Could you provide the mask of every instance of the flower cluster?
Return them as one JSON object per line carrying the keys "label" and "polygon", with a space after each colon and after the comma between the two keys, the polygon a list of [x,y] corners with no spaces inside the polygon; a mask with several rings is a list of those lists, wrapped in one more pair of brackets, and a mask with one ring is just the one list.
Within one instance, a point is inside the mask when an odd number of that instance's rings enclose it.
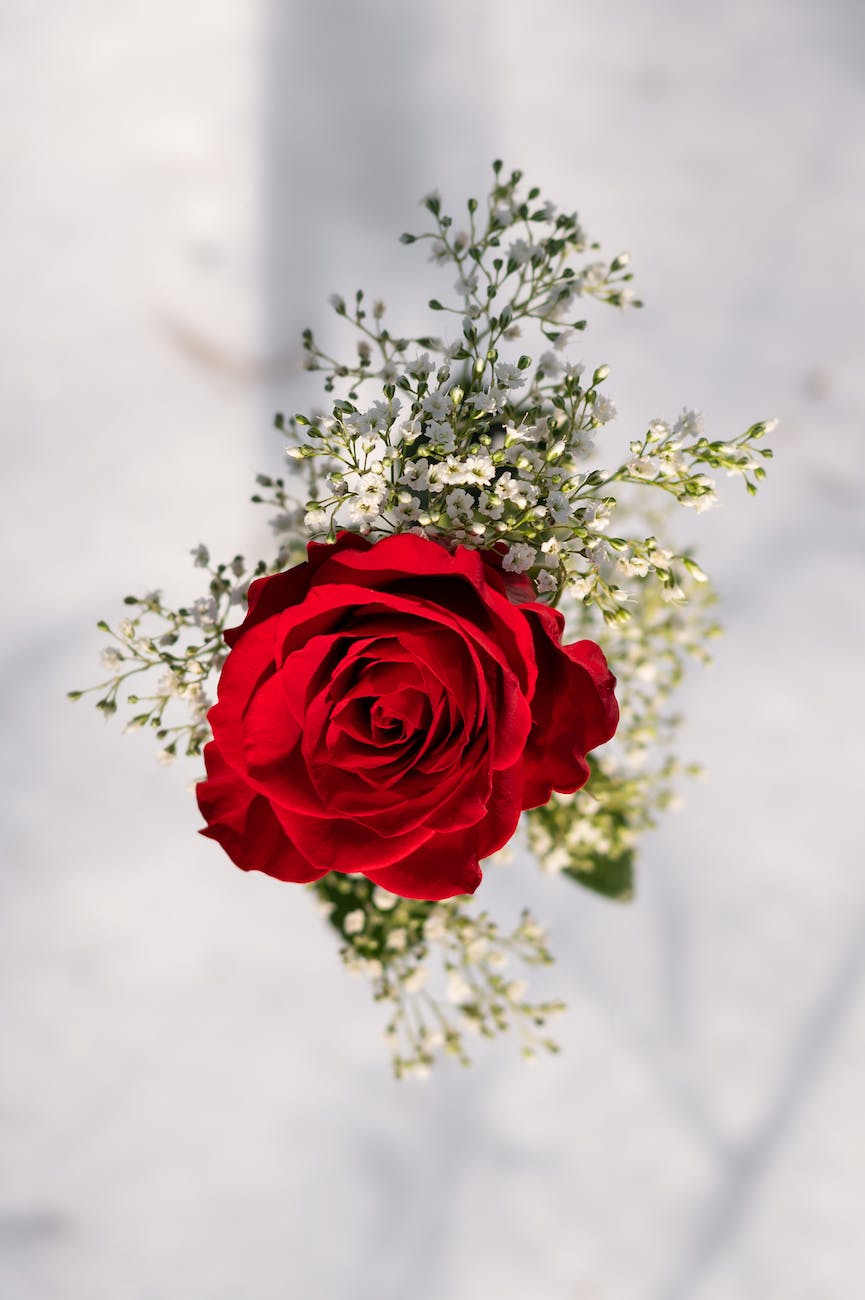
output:
{"label": "flower cluster", "polygon": [[[422,199],[429,228],[400,237],[450,274],[451,290],[427,302],[439,332],[404,333],[389,326],[386,305],[358,293],[330,298],[337,319],[356,335],[350,360],[341,360],[308,329],[302,335],[306,369],[320,373],[328,402],[322,410],[276,419],[293,473],[259,475],[253,500],[271,508],[275,553],[250,564],[241,557],[215,565],[202,544],[192,552],[206,579],[203,594],[178,610],[167,607],[158,591],[127,598],[128,616],[110,629],[96,707],[110,717],[133,679],[149,673],[153,688],[124,696],[134,710],[129,726],[155,730],[163,760],[199,755],[210,738],[210,694],[227,655],[223,634],[242,615],[251,581],[304,562],[307,542],[324,544],[316,555],[343,555],[346,534],[360,534],[355,551],[407,532],[443,546],[451,556],[478,550],[495,589],[531,609],[540,676],[545,660],[539,635],[559,638],[562,611],[567,636],[600,643],[617,677],[621,720],[614,745],[588,755],[589,782],[578,788],[560,783],[541,807],[524,792],[526,838],[544,870],[614,898],[631,897],[638,841],[664,809],[675,806],[679,777],[698,771],[676,757],[673,697],[688,658],[705,661],[719,628],[712,616],[712,587],[694,555],[664,543],[669,512],[679,505],[699,513],[716,503],[718,475],[739,476],[752,494],[766,474],[768,421],[760,421],[733,438],[711,439],[696,411],[646,422],[644,434],[618,437],[607,365],[586,363],[578,351],[589,302],[639,308],[626,252],[605,260],[574,212],[561,211],[497,162],[486,202],[469,199],[461,221],[447,214],[437,192]],[[423,1074],[439,1053],[467,1061],[466,1036],[519,1028],[526,1054],[556,1047],[544,1029],[558,1002],[531,1003],[506,966],[513,958],[540,965],[551,960],[541,928],[526,914],[510,936],[463,899],[399,897],[359,873],[285,874],[288,846],[270,873],[308,881],[339,940],[347,968],[370,979],[374,997],[392,1008],[387,1030],[397,1075]],[[254,772],[241,817],[256,818],[266,851],[294,822],[271,823],[260,805],[263,786]],[[379,717],[379,744],[390,746],[420,708],[389,687],[396,711]],[[371,583],[389,609],[401,599],[386,574]],[[359,657],[370,637],[386,635],[354,615]],[[291,609],[309,587],[285,574]],[[229,750],[240,724],[220,705]],[[229,852],[238,832],[230,818],[219,833]],[[337,744],[324,716],[320,745]],[[353,723],[351,745],[366,744],[366,733]],[[254,692],[268,677],[259,670],[249,678]],[[175,722],[168,710],[182,707],[188,720]],[[400,645],[390,640],[388,653],[403,661]],[[259,584],[248,598],[267,604]],[[225,786],[232,809],[239,797]],[[358,673],[372,671],[361,656]]]}
{"label": "flower cluster", "polygon": [[475,913],[457,902],[429,903],[403,898],[353,878],[331,872],[317,887],[320,909],[342,940],[341,955],[350,973],[370,979],[375,999],[391,1008],[384,1033],[392,1052],[396,1077],[424,1077],[438,1056],[449,1056],[468,1066],[471,1060],[468,1043],[476,1038],[490,1038],[514,1028],[519,1036],[522,1055],[530,1060],[542,1052],[557,1052],[557,1043],[545,1032],[548,1020],[565,1008],[559,1000],[529,1002],[526,982],[513,974],[512,964],[547,965],[552,962],[543,928],[524,910],[514,931],[504,934],[486,912]]}

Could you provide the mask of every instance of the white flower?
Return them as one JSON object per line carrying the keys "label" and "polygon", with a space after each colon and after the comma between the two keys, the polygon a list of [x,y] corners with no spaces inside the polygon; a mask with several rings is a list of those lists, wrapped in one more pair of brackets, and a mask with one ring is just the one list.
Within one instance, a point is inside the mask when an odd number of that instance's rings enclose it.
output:
{"label": "white flower", "polygon": [[698,497],[692,496],[678,498],[683,505],[691,506],[697,513],[701,513],[718,505],[718,496],[713,492],[707,492]]}
{"label": "white flower", "polygon": [[388,911],[393,909],[399,901],[398,896],[376,885],[372,895],[372,901],[377,908],[382,911]]}
{"label": "white flower", "polygon": [[450,257],[449,251],[443,241],[436,240],[432,244],[428,260],[440,265],[446,263]]}
{"label": "white flower", "polygon": [[376,434],[385,433],[395,419],[401,407],[401,400],[395,396],[389,402],[379,401],[373,404],[366,413],[370,432]]}
{"label": "white flower", "polygon": [[403,986],[408,993],[413,993],[418,991],[423,988],[427,981],[429,976],[429,972],[427,968],[423,966],[417,966],[403,981]]}
{"label": "white flower", "polygon": [[433,493],[448,483],[448,470],[446,464],[441,462],[435,462],[429,466],[427,476],[428,490]]}
{"label": "white flower", "polygon": [[513,242],[508,249],[508,258],[516,263],[517,266],[522,266],[532,258],[533,252],[533,245],[523,238],[520,238]]}
{"label": "white flower", "polygon": [[331,306],[337,313],[341,314],[345,313],[346,309],[344,298],[341,295],[334,293],[329,296],[328,301]]}
{"label": "white flower", "polygon": [[394,521],[398,524],[404,524],[415,523],[419,517],[420,507],[420,502],[419,498],[406,494],[401,494],[398,505],[392,511]]}
{"label": "white flower", "polygon": [[446,419],[451,413],[452,405],[447,395],[440,390],[436,390],[425,395],[422,401],[422,409],[436,420]]}
{"label": "white flower", "polygon": [[453,970],[448,973],[446,985],[446,999],[453,1004],[458,1005],[471,1002],[474,995],[471,987],[459,971]]}
{"label": "white flower", "polygon": [[[192,604],[192,613],[194,624],[205,631],[214,625],[216,620],[216,601],[212,598],[200,597]],[[123,629],[123,622],[120,626],[121,634],[126,635]]]}
{"label": "white flower", "polygon": [[[346,413],[341,421],[345,427],[359,435],[377,435],[384,434],[393,422],[401,406],[399,399],[395,397],[390,402],[380,401],[373,403],[367,411]],[[382,454],[384,444],[380,438],[376,438],[372,445]]]}
{"label": "white flower", "polygon": [[584,599],[594,588],[597,576],[594,572],[584,575],[575,575],[570,578],[568,584],[578,599]]}
{"label": "white flower", "polygon": [[524,543],[516,543],[510,547],[502,562],[502,566],[505,571],[519,573],[526,572],[536,560],[536,550]]}
{"label": "white flower", "polygon": [[351,433],[362,434],[368,432],[369,428],[366,414],[361,412],[345,412],[342,417],[342,423],[346,430]]}
{"label": "white flower", "polygon": [[397,482],[419,491],[425,491],[427,487],[427,477],[428,465],[425,460],[411,461],[404,462],[403,471]]}
{"label": "white flower", "polygon": [[538,501],[539,491],[535,485],[525,480],[514,477],[508,470],[495,482],[495,490],[498,495],[513,502],[521,509],[525,509],[529,505],[533,505]]}
{"label": "white flower", "polygon": [[568,497],[561,490],[552,490],[547,497],[547,510],[554,523],[561,524],[565,523],[569,520],[571,513],[571,505]]}
{"label": "white flower", "polygon": [[674,425],[674,432],[682,436],[699,437],[703,431],[703,418],[700,412],[685,407]]}
{"label": "white flower", "polygon": [[450,453],[446,458],[443,468],[443,481],[449,484],[455,485],[459,485],[465,482],[465,467],[463,462]]}
{"label": "white flower", "polygon": [[465,952],[466,959],[471,963],[476,963],[487,953],[489,946],[489,941],[484,935],[480,935],[466,943]]}
{"label": "white flower", "polygon": [[559,285],[554,288],[538,309],[538,314],[541,318],[556,321],[570,308],[574,297],[579,291],[579,281],[569,281],[564,285]]}
{"label": "white flower", "polygon": [[547,594],[557,589],[558,581],[554,573],[545,569],[538,574],[536,583],[539,594]]}
{"label": "white flower", "polygon": [[503,513],[503,504],[495,495],[485,492],[481,492],[478,503],[478,508],[479,512],[492,520],[501,520]]}
{"label": "white flower", "polygon": [[426,379],[435,369],[435,364],[430,358],[428,353],[424,352],[413,361],[408,367],[409,372],[417,378],[422,379]]}
{"label": "white flower", "polygon": [[390,950],[398,952],[404,951],[407,945],[407,933],[405,929],[400,928],[392,931],[388,935],[385,947]]}
{"label": "white flower", "polygon": [[328,529],[329,519],[326,511],[316,508],[305,513],[304,520],[304,526],[311,532],[319,532]]}
{"label": "white flower", "polygon": [[161,675],[157,683],[157,691],[159,695],[171,697],[178,696],[183,694],[183,686],[178,676],[173,671],[169,670]]}
{"label": "white flower", "polygon": [[510,204],[501,204],[492,211],[492,219],[495,224],[503,227],[509,225],[514,217],[514,207]]}
{"label": "white flower", "polygon": [[361,499],[379,504],[387,494],[388,486],[381,473],[371,471],[360,475],[352,476],[350,485]]}
{"label": "white flower", "polygon": [[666,477],[676,474],[684,474],[688,467],[687,457],[680,452],[672,449],[668,446],[664,446],[660,451],[661,464],[660,472]]}
{"label": "white flower", "polygon": [[543,371],[546,375],[555,376],[561,373],[563,366],[561,359],[557,356],[555,352],[547,350],[538,359],[538,368]]}
{"label": "white flower", "polygon": [[371,526],[378,522],[380,502],[361,497],[351,500],[348,509],[349,518],[352,523]]}
{"label": "white flower", "polygon": [[536,425],[524,425],[516,426],[509,422],[505,429],[505,443],[508,448],[511,444],[518,443],[526,443],[530,444],[537,441],[542,431]]}
{"label": "white flower", "polygon": [[448,493],[445,502],[446,513],[452,522],[467,523],[474,511],[474,501],[470,493],[461,488],[457,488]]}
{"label": "white flower", "polygon": [[607,278],[607,268],[603,262],[597,262],[586,266],[578,278],[580,290],[587,288],[590,289],[600,288],[605,282]]}
{"label": "white flower", "polygon": [[205,568],[209,565],[210,559],[210,554],[208,549],[204,544],[200,544],[189,552],[194,556],[194,563],[195,567],[200,567]]}
{"label": "white flower", "polygon": [[643,557],[635,555],[630,557],[621,557],[617,560],[616,567],[619,572],[624,576],[632,576],[641,577],[646,576],[649,570],[649,562]]}
{"label": "white flower", "polygon": [[444,938],[447,929],[445,916],[440,912],[433,911],[427,918],[424,924],[424,938],[427,943],[431,944],[439,942]]}
{"label": "white flower", "polygon": [[120,664],[123,660],[122,653],[115,647],[111,646],[103,649],[100,656],[100,660],[103,667],[109,671],[114,671]]}
{"label": "white flower", "polygon": [[466,275],[461,275],[454,284],[455,291],[466,298],[477,293],[478,287],[478,278],[477,273],[473,271]]}
{"label": "white flower", "polygon": [[455,432],[450,424],[442,421],[431,421],[428,425],[426,431],[427,435],[433,444],[441,451],[446,453],[452,451],[456,446]]}
{"label": "white flower", "polygon": [[347,914],[344,920],[343,928],[346,935],[352,935],[360,933],[364,929],[366,917],[363,909],[355,909]]}
{"label": "white flower", "polygon": [[212,705],[212,701],[204,692],[200,685],[194,685],[187,690],[186,702],[190,710],[193,721],[200,722],[204,721]]}
{"label": "white flower", "polygon": [[552,875],[560,872],[570,864],[570,856],[566,848],[559,844],[548,854],[543,858],[540,864],[544,874]]}
{"label": "white flower", "polygon": [[630,473],[635,477],[642,479],[648,480],[656,478],[658,473],[658,465],[651,458],[645,457],[639,457],[628,463],[627,467]]}
{"label": "white flower", "polygon": [[484,451],[468,456],[464,464],[464,481],[479,484],[489,484],[494,477],[495,469],[493,462],[488,452]]}
{"label": "white flower", "polygon": [[596,394],[593,406],[593,412],[594,416],[600,423],[604,424],[615,418],[617,411],[615,405],[611,399],[607,398],[603,393]]}
{"label": "white flower", "polygon": [[514,390],[524,386],[526,381],[525,376],[521,370],[516,366],[510,363],[503,362],[496,365],[496,377],[499,383],[508,389]]}
{"label": "white flower", "polygon": [[480,392],[472,395],[467,403],[477,411],[481,411],[492,412],[498,409],[495,398],[485,391]]}

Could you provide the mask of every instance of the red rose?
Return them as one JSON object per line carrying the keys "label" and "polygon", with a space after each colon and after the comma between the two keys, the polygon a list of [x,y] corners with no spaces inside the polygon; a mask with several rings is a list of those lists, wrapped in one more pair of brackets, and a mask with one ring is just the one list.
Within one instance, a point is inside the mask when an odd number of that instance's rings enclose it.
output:
{"label": "red rose", "polygon": [[508,842],[523,809],[547,803],[552,791],[575,792],[589,777],[585,753],[612,738],[618,718],[613,679],[600,649],[589,640],[562,647],[563,616],[537,601],[529,578],[503,572],[499,554],[447,546],[409,533],[374,542],[343,532],[334,544],[309,543],[307,562],[252,584],[245,622],[225,635],[230,648],[210,718],[214,739],[204,750],[208,776],[196,790],[208,837],[216,839],[238,866],[290,881],[311,882],[331,870],[360,873],[394,894],[432,900],[473,892],[481,880],[480,860]]}

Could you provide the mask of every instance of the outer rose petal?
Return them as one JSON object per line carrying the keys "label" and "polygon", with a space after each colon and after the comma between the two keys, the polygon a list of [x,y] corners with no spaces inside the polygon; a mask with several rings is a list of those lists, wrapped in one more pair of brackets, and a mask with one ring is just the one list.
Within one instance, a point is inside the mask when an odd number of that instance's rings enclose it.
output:
{"label": "outer rose petal", "polygon": [[522,802],[524,808],[541,806],[549,801],[553,790],[571,794],[584,785],[590,775],[585,754],[612,738],[618,722],[618,706],[614,695],[615,679],[609,670],[603,653],[593,641],[582,641],[563,647],[560,642],[564,619],[559,612],[539,604],[523,607],[533,627],[540,685],[532,703],[533,725],[525,755],[525,779]]}
{"label": "outer rose petal", "polygon": [[254,793],[224,760],[217,746],[212,742],[204,748],[208,779],[198,784],[196,791],[199,808],[209,825],[199,833],[217,841],[236,865],[244,870],[257,870],[281,880],[307,884],[322,877],[327,870],[314,867],[293,845],[273,813],[266,799]]}
{"label": "outer rose petal", "polygon": [[482,873],[477,853],[470,848],[467,853],[466,835],[461,832],[438,834],[433,841],[390,867],[377,870],[368,870],[363,873],[375,884],[403,897],[435,901],[475,892],[482,879]]}
{"label": "outer rose petal", "polygon": [[485,820],[471,830],[438,834],[425,845],[388,868],[364,873],[376,884],[403,897],[439,900],[462,894],[474,893],[482,878],[480,858],[487,857],[505,844],[513,835],[521,812],[519,797],[522,780],[521,764],[508,771],[496,773],[493,791]]}

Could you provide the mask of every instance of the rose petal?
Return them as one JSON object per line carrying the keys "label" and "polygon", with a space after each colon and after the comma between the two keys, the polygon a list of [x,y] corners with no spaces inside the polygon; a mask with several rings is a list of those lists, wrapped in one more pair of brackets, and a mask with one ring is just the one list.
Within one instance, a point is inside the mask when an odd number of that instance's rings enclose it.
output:
{"label": "rose petal", "polygon": [[522,800],[525,809],[548,803],[553,790],[572,794],[587,782],[590,770],[585,754],[612,738],[618,721],[618,707],[613,693],[615,681],[599,648],[592,641],[583,641],[564,647],[559,644],[563,622],[561,615],[545,606],[524,607],[533,629],[540,679],[545,685],[533,702],[533,727],[525,752],[525,783]]}
{"label": "rose petal", "polygon": [[477,855],[461,833],[439,835],[432,841],[389,868],[368,870],[363,873],[375,884],[403,897],[434,901],[475,892],[482,879],[482,872]]}
{"label": "rose petal", "polygon": [[251,790],[225,760],[216,745],[211,742],[204,749],[208,778],[197,785],[196,792],[199,808],[208,825],[200,833],[219,842],[232,861],[243,870],[257,870],[281,880],[305,884],[318,879],[327,872],[315,867],[298,851],[273,813],[266,799]]}

